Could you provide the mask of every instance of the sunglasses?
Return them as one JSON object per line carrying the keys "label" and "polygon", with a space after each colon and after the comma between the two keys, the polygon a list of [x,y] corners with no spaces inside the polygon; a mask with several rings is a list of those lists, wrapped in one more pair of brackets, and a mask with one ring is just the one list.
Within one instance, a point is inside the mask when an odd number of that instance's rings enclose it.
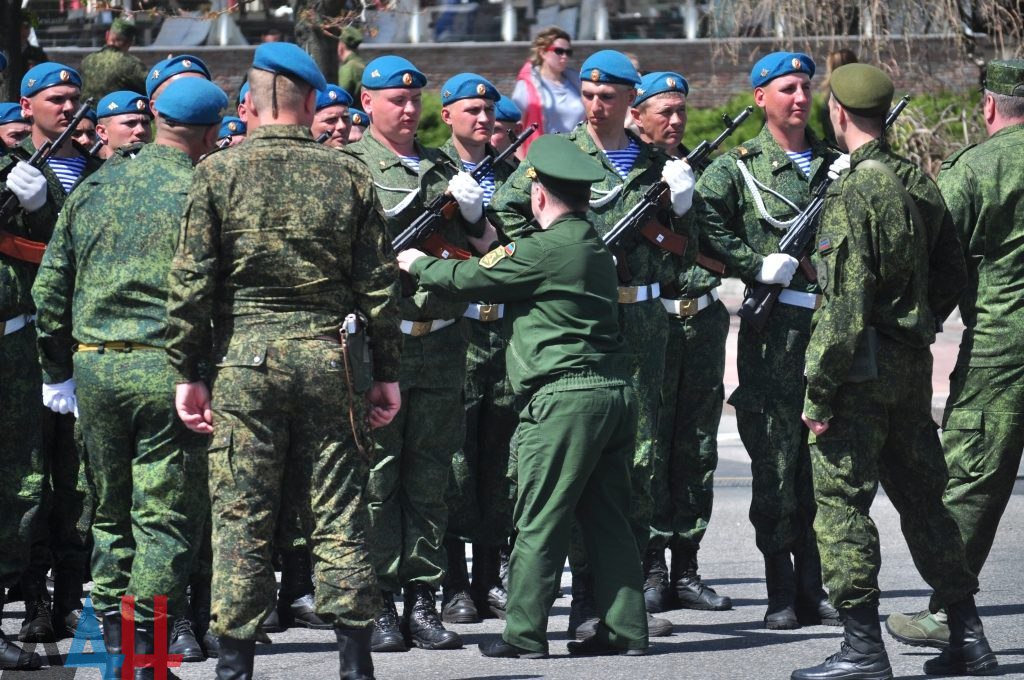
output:
{"label": "sunglasses", "polygon": [[567,56],[571,57],[573,54],[573,48],[548,47],[546,51],[555,53],[558,56]]}

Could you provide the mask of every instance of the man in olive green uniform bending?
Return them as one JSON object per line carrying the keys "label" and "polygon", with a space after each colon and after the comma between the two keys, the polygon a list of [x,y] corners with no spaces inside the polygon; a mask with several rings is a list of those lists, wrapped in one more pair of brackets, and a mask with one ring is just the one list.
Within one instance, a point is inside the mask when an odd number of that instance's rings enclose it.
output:
{"label": "man in olive green uniform bending", "polygon": [[820,562],[813,530],[814,505],[806,429],[800,421],[804,358],[813,311],[820,301],[820,290],[811,273],[797,268],[797,260],[778,252],[778,242],[807,203],[835,156],[806,129],[811,103],[810,81],[815,69],[812,59],[801,53],[775,52],[756,62],[751,73],[755,103],[764,111],[765,125],[759,134],[716,159],[701,176],[697,189],[706,207],[701,223],[714,255],[749,286],[762,283],[786,286],[761,332],[741,322],[738,340],[737,366],[739,385],[727,400],[735,408],[739,435],[751,460],[753,484],[749,516],[755,530],[757,546],[764,556],[768,606],[763,620],[768,629],[789,629],[820,622],[839,626],[838,616],[822,590]]}
{"label": "man in olive green uniform bending", "polygon": [[578,520],[594,575],[596,612],[600,621],[592,638],[568,645],[571,654],[642,654],[647,645],[639,555],[627,516],[631,492],[629,477],[636,413],[628,381],[630,359],[623,349],[617,318],[617,292],[612,257],[585,216],[590,184],[605,178],[605,169],[564,137],[548,136],[535,141],[523,165],[531,169],[531,206],[540,228],[504,246],[498,245],[478,261],[452,262],[427,258],[412,249],[399,254],[400,263],[418,279],[419,286],[468,300],[484,298],[506,303],[505,328],[511,333],[507,363],[510,380],[522,407],[518,435],[518,497],[515,514],[518,535],[511,555],[509,599],[505,631],[501,640],[479,645],[484,656],[541,658],[547,655],[546,624],[552,598],[567,553],[573,519]]}
{"label": "man in olive green uniform bending", "polygon": [[947,474],[935,423],[931,417],[931,345],[937,325],[954,309],[966,279],[966,269],[949,214],[934,183],[913,163],[892,153],[881,135],[893,93],[893,82],[878,67],[852,63],[832,72],[829,111],[839,146],[850,153],[850,168],[828,190],[815,243],[815,258],[826,301],[816,313],[806,361],[807,386],[802,418],[810,431],[815,500],[818,507],[815,523],[825,579],[834,605],[842,614],[846,637],[841,649],[818,666],[794,671],[793,680],[874,680],[893,677],[878,619],[880,550],[877,530],[868,513],[880,482],[900,515],[902,530],[918,570],[933,589],[931,607],[947,607],[952,632],[949,649],[923,665],[926,674],[981,674],[994,670],[997,662],[988,645],[973,600],[979,582],[968,566],[957,525],[941,501]]}
{"label": "man in olive green uniform bending", "polygon": [[189,431],[174,414],[168,397],[176,378],[165,355],[167,279],[194,162],[212,147],[227,98],[219,88],[206,80],[188,79],[173,83],[163,96],[156,143],[144,146],[132,161],[112,165],[90,176],[65,204],[32,291],[37,307],[40,357],[46,383],[60,383],[75,376],[82,431],[97,496],[95,521],[92,600],[102,619],[108,653],[121,654],[121,596],[136,596],[136,652],[153,653],[154,595],[167,595],[170,616],[181,617],[185,608],[185,575],[190,569],[209,502],[206,487],[206,437]]}
{"label": "man in olive green uniform bending", "polygon": [[[313,520],[309,536],[313,554],[317,616],[335,625],[343,677],[372,677],[369,641],[373,617],[381,602],[367,547],[367,515],[364,493],[369,473],[369,429],[387,424],[399,408],[398,363],[401,344],[397,304],[397,271],[384,235],[379,206],[369,175],[344,155],[315,143],[310,134],[317,92],[327,85],[312,59],[293,43],[266,43],[257,48],[249,74],[250,132],[245,143],[213,155],[196,167],[170,276],[168,351],[177,374],[176,403],[179,416],[191,429],[214,434],[208,454],[213,524],[212,631],[219,637],[218,678],[252,678],[256,631],[274,605],[275,578],[271,560],[276,519],[282,510],[285,470],[295,470],[308,485],[299,495],[308,505],[302,515]],[[357,350],[363,331],[373,338],[372,362]],[[215,365],[209,389],[199,369],[204,360]],[[366,316],[365,332],[354,317],[357,312]],[[339,344],[339,329],[345,329],[345,345]]]}
{"label": "man in olive green uniform bending", "polygon": [[[983,111],[989,140],[959,151],[944,162],[937,181],[958,233],[968,265],[968,286],[958,304],[967,329],[953,374],[944,416],[942,440],[949,476],[943,501],[959,525],[971,571],[980,575],[1014,485],[1024,443],[1024,356],[1019,343],[1006,341],[1017,337],[1024,322],[1015,289],[1023,274],[1019,235],[1024,226],[1020,218],[1024,172],[1019,160],[1024,147],[1024,60],[992,61],[987,67]],[[912,645],[946,647],[950,630],[944,612],[923,611],[913,615],[891,614],[886,626],[896,639]]]}

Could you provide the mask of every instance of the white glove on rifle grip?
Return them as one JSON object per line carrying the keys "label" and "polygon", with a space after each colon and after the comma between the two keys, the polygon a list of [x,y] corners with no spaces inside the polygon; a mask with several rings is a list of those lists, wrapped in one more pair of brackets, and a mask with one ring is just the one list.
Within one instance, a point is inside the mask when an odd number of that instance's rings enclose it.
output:
{"label": "white glove on rifle grip", "polygon": [[76,384],[74,378],[60,383],[42,385],[42,403],[53,412],[61,414],[73,413],[77,418],[78,412],[76,393]]}
{"label": "white glove on rifle grip", "polygon": [[693,170],[684,160],[675,159],[666,162],[662,174],[662,178],[669,187],[673,211],[676,216],[682,216],[689,210],[692,204],[692,197],[696,179]]}
{"label": "white glove on rifle grip", "polygon": [[829,167],[828,172],[828,176],[833,180],[837,179],[841,172],[850,168],[850,154],[844,153],[839,156]]}
{"label": "white glove on rifle grip", "polygon": [[788,286],[798,266],[798,260],[788,255],[781,253],[776,253],[768,255],[764,259],[760,271],[756,278],[762,283]]}
{"label": "white glove on rifle grip", "polygon": [[483,206],[484,190],[468,172],[461,171],[449,181],[448,190],[452,196],[458,202],[461,214],[468,223],[477,223],[483,217]]}
{"label": "white glove on rifle grip", "polygon": [[33,212],[39,209],[46,203],[47,195],[47,181],[42,172],[24,161],[19,161],[9,174],[6,180],[6,185],[17,198],[23,209],[27,212]]}

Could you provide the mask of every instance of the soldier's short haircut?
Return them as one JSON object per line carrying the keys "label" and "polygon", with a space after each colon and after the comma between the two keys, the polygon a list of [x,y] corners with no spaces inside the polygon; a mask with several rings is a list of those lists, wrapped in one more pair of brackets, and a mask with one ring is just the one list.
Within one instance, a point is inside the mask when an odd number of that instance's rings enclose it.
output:
{"label": "soldier's short haircut", "polygon": [[560,184],[556,186],[552,186],[541,182],[541,185],[551,198],[556,202],[561,204],[570,211],[577,212],[585,212],[589,209],[590,189],[590,184],[580,184],[576,186],[565,184]]}
{"label": "soldier's short haircut", "polygon": [[996,93],[986,90],[986,93],[992,97],[994,102],[996,111],[1003,117],[1011,119],[1024,119],[1024,97],[1019,97]]}
{"label": "soldier's short haircut", "polygon": [[300,111],[305,99],[313,87],[301,79],[284,74],[277,74],[255,68],[249,70],[248,81],[250,88],[250,95],[257,110],[262,112],[273,111],[275,118],[278,110]]}

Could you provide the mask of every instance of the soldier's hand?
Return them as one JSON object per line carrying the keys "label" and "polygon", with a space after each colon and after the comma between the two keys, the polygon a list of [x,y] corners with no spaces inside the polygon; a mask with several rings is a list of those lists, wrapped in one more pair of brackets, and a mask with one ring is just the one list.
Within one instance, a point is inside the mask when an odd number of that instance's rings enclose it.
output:
{"label": "soldier's hand", "polygon": [[692,197],[696,179],[693,171],[685,160],[674,159],[666,162],[662,172],[662,178],[669,187],[673,211],[677,216],[682,216],[689,210],[692,204]]}
{"label": "soldier's hand", "polygon": [[458,203],[461,214],[466,221],[472,224],[478,222],[483,216],[483,206],[484,190],[468,172],[462,171],[449,180],[448,191]]}
{"label": "soldier's hand", "polygon": [[389,424],[398,412],[401,405],[401,395],[398,383],[374,382],[367,396],[370,406],[368,417],[371,427],[375,429]]}
{"label": "soldier's hand", "polygon": [[9,174],[6,180],[6,186],[17,198],[21,206],[27,212],[33,212],[39,209],[46,203],[47,195],[47,181],[42,172],[24,161],[19,161]]}
{"label": "soldier's hand", "polygon": [[60,383],[42,385],[42,403],[53,412],[61,414],[73,413],[76,418],[78,414],[75,379],[70,379]]}
{"label": "soldier's hand", "polygon": [[824,433],[829,429],[829,421],[819,421],[811,419],[804,413],[802,413],[801,418],[804,423],[811,431],[815,436],[819,436]]}
{"label": "soldier's hand", "polygon": [[781,253],[776,253],[768,255],[764,259],[760,271],[756,277],[759,282],[766,284],[788,286],[791,281],[799,263],[796,259],[788,255]]}
{"label": "soldier's hand", "polygon": [[209,389],[202,381],[189,383],[176,384],[175,399],[175,407],[180,420],[191,430],[203,434],[213,433],[211,402]]}
{"label": "soldier's hand", "polygon": [[426,253],[414,248],[410,248],[400,252],[396,256],[400,269],[405,272],[409,272],[412,263],[421,258],[426,257]]}

